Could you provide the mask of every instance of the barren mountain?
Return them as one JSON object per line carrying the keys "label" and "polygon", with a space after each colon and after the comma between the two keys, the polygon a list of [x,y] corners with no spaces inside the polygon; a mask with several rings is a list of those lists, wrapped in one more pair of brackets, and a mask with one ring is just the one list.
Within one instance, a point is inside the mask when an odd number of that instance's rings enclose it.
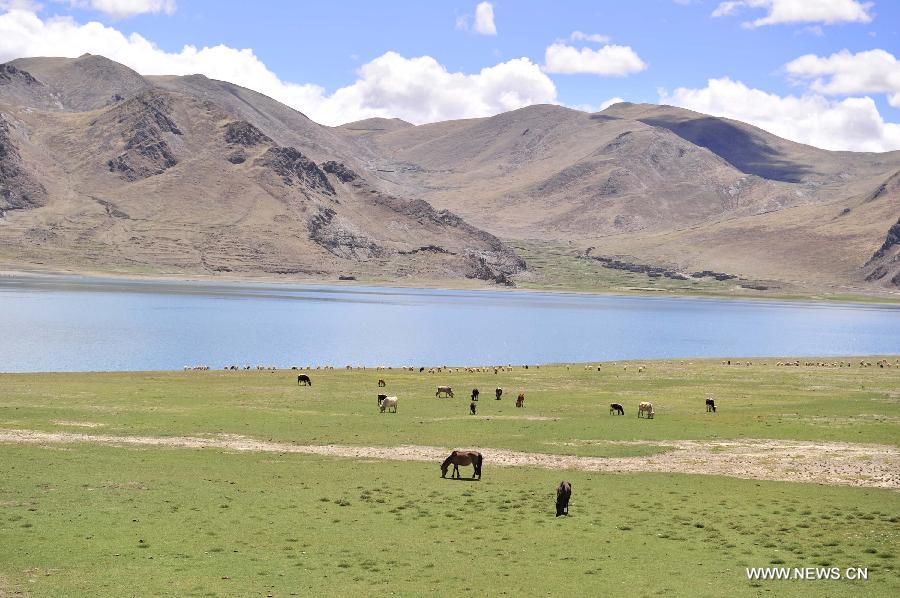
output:
{"label": "barren mountain", "polygon": [[297,112],[254,92],[200,77],[146,79],[102,57],[86,56],[76,59],[26,59],[3,65],[0,95],[0,256],[10,267],[39,265],[77,270],[188,273],[217,272],[288,274],[329,279],[339,276],[434,280],[468,278],[504,283],[525,265],[498,239],[446,211],[437,211],[420,198],[392,196],[371,185],[356,167],[344,141]]}
{"label": "barren mountain", "polygon": [[504,238],[570,242],[576,247],[642,264],[657,265],[683,272],[713,270],[755,279],[781,281],[791,288],[867,287],[867,263],[900,213],[900,189],[886,182],[900,170],[900,152],[881,153],[832,152],[784,140],[750,125],[672,107],[621,103],[593,115],[556,106],[533,106],[492,117],[377,130],[353,137],[370,156],[369,172],[400,193],[418,195],[439,207],[447,208]]}
{"label": "barren mountain", "polygon": [[524,262],[507,246],[564,247],[566,261],[687,280],[693,275],[727,281],[764,281],[771,290],[886,291],[900,287],[897,222],[900,211],[900,153],[831,152],[784,140],[747,124],[666,106],[621,103],[594,114],[544,104],[489,117],[415,126],[399,119],[375,118],[328,128],[260,93],[199,75],[146,77],[103,57],[86,55],[79,58],[27,58],[0,65],[0,259],[5,266],[124,272],[275,274],[327,279],[340,275],[383,280],[432,281],[463,278],[531,284],[540,274],[524,271]]}

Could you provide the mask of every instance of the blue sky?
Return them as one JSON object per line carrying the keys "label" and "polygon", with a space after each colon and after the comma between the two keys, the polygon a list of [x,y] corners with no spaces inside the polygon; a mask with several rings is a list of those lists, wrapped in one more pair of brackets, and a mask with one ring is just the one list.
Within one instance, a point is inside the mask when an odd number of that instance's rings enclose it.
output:
{"label": "blue sky", "polygon": [[666,102],[751,122],[786,137],[832,149],[900,150],[900,2],[848,0],[674,0],[549,2],[500,0],[489,3],[494,31],[479,31],[477,2],[217,2],[205,0],[0,0],[0,61],[26,54],[78,55],[86,51],[107,55],[146,74],[199,72],[260,90],[329,125],[369,116],[396,116],[416,122],[492,114],[538,101],[596,110],[614,98],[638,102]]}

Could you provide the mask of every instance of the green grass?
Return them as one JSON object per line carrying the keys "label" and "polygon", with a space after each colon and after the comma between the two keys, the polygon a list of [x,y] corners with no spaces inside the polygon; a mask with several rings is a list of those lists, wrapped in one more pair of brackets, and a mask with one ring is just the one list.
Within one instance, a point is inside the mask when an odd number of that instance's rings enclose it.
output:
{"label": "green grass", "polygon": [[[334,459],[305,455],[67,444],[47,446],[0,444],[0,595],[19,590],[34,596],[91,595],[511,595],[808,595],[897,595],[900,590],[897,556],[900,537],[900,492],[672,474],[613,474],[496,467],[487,462],[482,482],[441,480],[437,463]],[[236,433],[262,439],[315,444],[478,446],[587,455],[620,456],[659,451],[659,447],[607,445],[573,441],[768,438],[868,442],[900,446],[900,368],[781,368],[768,358],[768,366],[722,366],[719,361],[647,362],[645,373],[609,364],[587,371],[581,366],[547,366],[504,373],[434,375],[396,371],[312,371],[313,387],[296,387],[296,372],[211,372],[0,375],[0,428],[154,436]],[[744,568],[780,564],[787,566],[869,567],[869,581],[747,581]],[[574,484],[571,518],[553,517],[553,489],[563,477]],[[377,378],[387,379],[387,392],[401,397],[398,415],[376,413]],[[652,399],[658,416],[652,421],[637,420],[634,407],[643,399]],[[472,385],[482,389],[479,417],[466,416]],[[448,382],[457,390],[457,399],[435,399],[433,387]],[[520,388],[527,392],[527,409],[515,410],[512,399]],[[702,400],[715,395],[720,413],[706,415]],[[609,402],[624,403],[627,417],[608,416]],[[506,389],[503,401],[493,401],[492,390],[498,383]],[[91,429],[70,425],[75,422],[103,424]],[[525,414],[549,419],[507,419]]]}
{"label": "green grass", "polygon": [[[505,240],[526,261],[530,275],[516,279],[517,286],[524,289],[559,292],[608,293],[621,294],[753,298],[792,300],[822,300],[844,302],[883,303],[899,303],[900,298],[883,293],[871,294],[824,291],[819,292],[798,287],[791,283],[759,280],[734,280],[720,281],[710,278],[676,280],[664,277],[655,277],[607,267],[597,261],[579,258],[574,248],[556,243],[531,240]],[[762,291],[741,287],[740,284],[769,286],[768,290]]]}

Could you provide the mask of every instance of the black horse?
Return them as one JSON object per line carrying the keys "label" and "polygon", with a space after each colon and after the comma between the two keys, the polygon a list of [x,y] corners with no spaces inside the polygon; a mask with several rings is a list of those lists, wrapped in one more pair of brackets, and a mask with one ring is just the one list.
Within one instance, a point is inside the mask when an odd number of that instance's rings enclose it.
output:
{"label": "black horse", "polygon": [[707,398],[706,401],[706,411],[715,413],[716,411],[716,407],[715,402],[712,398]]}
{"label": "black horse", "polygon": [[556,516],[558,517],[564,515],[568,516],[568,507],[572,491],[571,483],[567,481],[562,481],[557,488],[556,509]]}
{"label": "black horse", "polygon": [[501,397],[503,393],[503,389],[499,387],[497,387],[495,391],[495,396],[496,400],[501,400]]}
{"label": "black horse", "polygon": [[477,403],[473,400],[470,404],[470,414],[475,415],[476,415],[477,405]]}
{"label": "black horse", "polygon": [[624,409],[622,405],[618,403],[611,403],[610,406],[610,414],[624,415]]}
{"label": "black horse", "polygon": [[309,376],[305,374],[297,375],[297,379],[298,385],[311,385],[311,380]]}
{"label": "black horse", "polygon": [[377,397],[377,401],[380,407],[380,405],[382,400],[386,399],[388,395],[384,394],[378,394]]}
{"label": "black horse", "polygon": [[478,401],[479,395],[480,394],[478,389],[474,388],[472,391],[471,396],[472,401]]}

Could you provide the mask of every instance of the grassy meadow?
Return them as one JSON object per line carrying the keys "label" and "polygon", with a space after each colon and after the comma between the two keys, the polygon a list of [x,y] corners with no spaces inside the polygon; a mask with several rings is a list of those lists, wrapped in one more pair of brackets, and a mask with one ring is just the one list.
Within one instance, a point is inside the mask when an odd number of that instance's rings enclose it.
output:
{"label": "grassy meadow", "polygon": [[[308,455],[179,448],[0,443],[0,596],[125,595],[663,595],[898,595],[899,587],[900,493],[891,490],[665,473],[611,474],[486,465],[482,482],[441,480],[438,463],[387,461],[378,458],[340,459]],[[288,443],[378,446],[415,445],[502,448],[533,452],[621,458],[658,453],[665,446],[603,444],[603,440],[704,440],[754,438],[900,445],[900,368],[859,368],[852,368],[776,367],[777,359],[753,360],[754,366],[723,366],[719,360],[644,362],[644,373],[633,363],[535,367],[507,372],[434,374],[400,371],[311,371],[312,387],[297,387],[295,371],[230,371],[0,375],[0,429],[130,436],[192,436],[230,434]],[[748,581],[744,568],[770,565],[868,567],[868,581]],[[554,518],[554,488],[563,477],[574,484],[570,518]],[[387,380],[386,393],[401,397],[398,414],[377,413],[377,378]],[[639,421],[635,408],[640,400],[653,400],[657,418]],[[478,416],[468,415],[470,389],[481,389]],[[437,384],[452,384],[456,399],[434,399]],[[626,417],[608,415],[610,401],[624,404]],[[714,396],[720,412],[707,415],[703,399]],[[526,409],[513,407],[519,390],[526,391]],[[503,401],[492,398],[497,384],[505,389]]]}

